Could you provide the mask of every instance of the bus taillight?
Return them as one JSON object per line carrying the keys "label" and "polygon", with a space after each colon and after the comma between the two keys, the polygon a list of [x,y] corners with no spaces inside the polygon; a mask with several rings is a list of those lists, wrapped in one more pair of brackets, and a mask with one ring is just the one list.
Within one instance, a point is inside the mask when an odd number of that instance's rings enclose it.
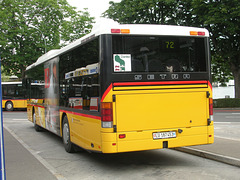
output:
{"label": "bus taillight", "polygon": [[209,112],[210,120],[213,121],[213,99],[211,98],[209,98]]}
{"label": "bus taillight", "polygon": [[111,29],[111,33],[120,33],[122,31],[119,29]]}
{"label": "bus taillight", "polygon": [[198,32],[198,35],[201,36],[205,36],[205,32]]}
{"label": "bus taillight", "polygon": [[201,36],[205,36],[205,32],[195,31],[190,31],[190,35]]}
{"label": "bus taillight", "polygon": [[111,33],[116,33],[129,34],[130,33],[130,29],[111,29]]}
{"label": "bus taillight", "polygon": [[106,102],[108,103],[101,103],[101,114],[102,128],[112,128],[113,126],[113,118],[112,103],[110,102]]}

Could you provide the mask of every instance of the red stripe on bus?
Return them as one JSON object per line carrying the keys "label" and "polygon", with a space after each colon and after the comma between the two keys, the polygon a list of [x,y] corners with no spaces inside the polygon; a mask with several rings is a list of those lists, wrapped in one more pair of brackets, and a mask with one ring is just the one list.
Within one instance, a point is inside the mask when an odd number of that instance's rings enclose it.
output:
{"label": "red stripe on bus", "polygon": [[29,104],[27,105],[31,105],[35,107],[46,108],[44,106],[36,105]]}
{"label": "red stripe on bus", "polygon": [[209,82],[204,80],[202,81],[175,81],[159,82],[125,82],[113,83],[113,86],[139,86],[143,85],[141,86],[148,85],[174,85],[189,84],[206,84]]}
{"label": "red stripe on bus", "polygon": [[104,99],[109,92],[112,88],[112,84],[110,84],[110,85],[104,93],[102,97],[101,101],[102,103]]}
{"label": "red stripe on bus", "polygon": [[17,101],[28,100],[26,99],[3,99],[1,100],[8,101]]}
{"label": "red stripe on bus", "polygon": [[82,110],[83,108],[83,106],[76,106],[72,107],[75,109],[79,109]]}
{"label": "red stripe on bus", "polygon": [[211,85],[210,81],[208,81],[208,85],[211,89],[212,91],[212,83]]}
{"label": "red stripe on bus", "polygon": [[98,106],[90,106],[90,110],[98,110]]}
{"label": "red stripe on bus", "polygon": [[85,114],[74,112],[64,110],[60,110],[60,112],[62,112],[75,115],[86,117],[95,119],[100,120],[101,120],[101,117],[97,116],[96,116]]}

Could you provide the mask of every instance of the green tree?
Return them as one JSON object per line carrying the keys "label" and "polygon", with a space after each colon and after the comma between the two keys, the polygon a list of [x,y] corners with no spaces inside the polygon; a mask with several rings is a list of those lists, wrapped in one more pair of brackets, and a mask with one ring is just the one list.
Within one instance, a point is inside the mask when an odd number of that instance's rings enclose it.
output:
{"label": "green tree", "polygon": [[33,0],[29,1],[25,0],[3,0],[0,4],[0,48],[2,60],[2,64],[4,67],[4,72],[9,75],[13,74],[21,77],[23,72],[28,65],[32,63],[47,50],[55,49],[60,47],[60,43],[64,42],[64,45],[83,35],[91,29],[91,25],[93,22],[93,18],[89,17],[89,12],[76,12],[76,8],[69,5],[66,0]]}
{"label": "green tree", "polygon": [[215,56],[212,56],[212,61],[211,70],[213,75],[212,78],[213,82],[220,82],[222,84],[227,84],[225,83],[232,79],[233,79],[232,72],[231,74],[230,68],[228,62],[225,61],[222,57],[217,54],[213,55]]}
{"label": "green tree", "polygon": [[192,3],[192,14],[195,14],[202,26],[206,28],[210,31],[211,44],[212,48],[212,53],[213,57],[217,60],[215,63],[220,66],[227,71],[230,69],[234,78],[235,82],[235,97],[240,99],[240,49],[239,45],[240,41],[240,0],[212,0],[208,1],[204,0],[193,0]]}
{"label": "green tree", "polygon": [[62,43],[63,46],[74,41],[75,40],[80,38],[86,34],[90,33],[91,29],[92,29],[92,25],[94,18],[92,17],[90,17],[90,15],[86,8],[85,7],[84,11],[77,11],[71,10],[71,13],[68,18],[63,20],[61,28],[61,37],[63,41],[64,39],[63,45]]}
{"label": "green tree", "polygon": [[120,23],[132,23],[141,24],[145,23],[149,24],[174,24],[173,20],[174,18],[175,13],[174,9],[175,9],[177,4],[175,0],[125,0],[120,1],[122,2],[116,3],[112,1],[109,2],[110,6],[108,10],[103,13],[103,16],[114,20]]}
{"label": "green tree", "polygon": [[10,80],[9,79],[9,77],[4,74],[6,73],[2,73],[3,71],[3,67],[1,67],[1,80],[2,82]]}

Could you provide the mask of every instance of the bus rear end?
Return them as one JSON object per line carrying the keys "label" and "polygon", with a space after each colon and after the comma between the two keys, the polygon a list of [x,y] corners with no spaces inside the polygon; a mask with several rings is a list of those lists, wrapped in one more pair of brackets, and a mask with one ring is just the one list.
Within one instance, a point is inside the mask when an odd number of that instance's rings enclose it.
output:
{"label": "bus rear end", "polygon": [[[102,136],[102,153],[109,153],[136,151],[197,145],[213,143],[214,139],[213,125],[212,92],[210,73],[210,59],[208,43],[208,32],[203,29],[196,29],[199,31],[192,31],[187,28],[182,28],[180,35],[168,34],[174,31],[169,30],[167,35],[131,34],[132,30],[127,31],[130,34],[120,33],[125,31],[111,31],[115,34],[102,36],[102,43],[111,44],[111,50],[103,52],[104,60],[102,63],[102,81],[106,83],[102,88],[101,110]],[[146,33],[149,28],[145,28]],[[152,29],[156,28],[152,25]]]}

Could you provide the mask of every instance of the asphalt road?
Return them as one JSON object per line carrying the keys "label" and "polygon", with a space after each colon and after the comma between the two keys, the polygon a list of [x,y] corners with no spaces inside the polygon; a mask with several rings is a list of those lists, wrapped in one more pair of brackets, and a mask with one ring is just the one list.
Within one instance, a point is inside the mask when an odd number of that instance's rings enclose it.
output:
{"label": "asphalt road", "polygon": [[220,137],[226,139],[231,139],[235,140],[240,141],[240,110],[215,110],[214,113],[214,127],[215,133],[214,131],[215,137]]}
{"label": "asphalt road", "polygon": [[214,122],[240,122],[240,110],[215,110],[214,113]]}
{"label": "asphalt road", "polygon": [[[46,131],[42,132],[36,132],[33,127],[33,124],[27,120],[26,112],[4,112],[4,127],[19,140],[18,141],[23,143],[25,148],[29,150],[50,172],[54,172],[69,180],[82,179],[168,179],[166,180],[176,179],[239,179],[239,168],[188,154],[169,149],[165,149],[139,152],[116,154],[99,154],[84,152],[80,152],[72,154],[66,153],[63,146],[61,138]],[[218,116],[228,116],[221,114],[214,117],[216,122],[215,127],[216,128],[215,133],[223,128],[226,132],[226,121],[217,121]],[[228,125],[234,126],[230,123],[240,123],[233,121],[227,121]],[[37,171],[33,166],[29,171]],[[231,116],[239,116],[236,114],[228,114]],[[5,162],[9,162],[7,158]]]}

